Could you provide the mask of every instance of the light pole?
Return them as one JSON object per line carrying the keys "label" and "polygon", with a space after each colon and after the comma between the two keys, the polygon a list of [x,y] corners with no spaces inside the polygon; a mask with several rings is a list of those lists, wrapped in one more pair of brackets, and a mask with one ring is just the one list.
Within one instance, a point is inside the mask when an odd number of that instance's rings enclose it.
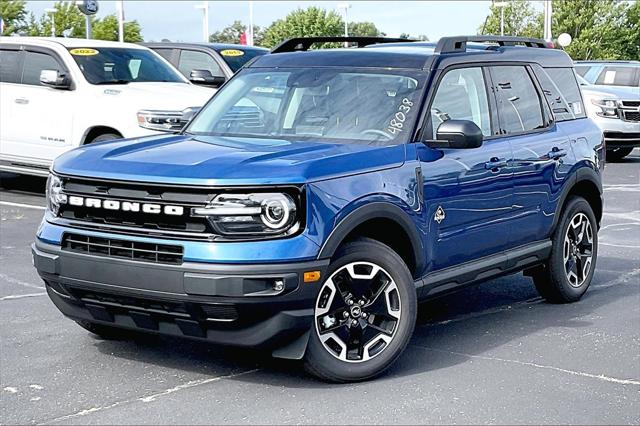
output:
{"label": "light pole", "polygon": [[543,29],[544,36],[543,38],[547,41],[552,41],[553,38],[552,33],[552,2],[548,0],[544,0],[544,31]]}
{"label": "light pole", "polygon": [[249,0],[249,24],[247,41],[247,45],[252,46],[254,45],[254,34],[253,13],[253,1]]}
{"label": "light pole", "polygon": [[[344,10],[344,36],[346,37],[350,36],[348,34],[348,9],[352,6],[348,3],[341,3],[336,6],[340,10]],[[348,47],[348,42],[344,41],[344,47]]]}
{"label": "light pole", "polygon": [[207,1],[203,1],[202,5],[197,5],[193,6],[197,9],[199,9],[203,10],[203,40],[205,43],[209,41],[209,2]]}
{"label": "light pole", "polygon": [[501,11],[500,29],[501,35],[502,36],[504,36],[504,10],[508,3],[507,1],[501,1],[499,2],[494,2],[492,6],[499,7]]}
{"label": "light pole", "polygon": [[47,8],[46,7],[45,12],[51,14],[52,28],[52,37],[55,37],[56,35],[55,24],[55,14],[57,11],[57,9],[53,8]]}

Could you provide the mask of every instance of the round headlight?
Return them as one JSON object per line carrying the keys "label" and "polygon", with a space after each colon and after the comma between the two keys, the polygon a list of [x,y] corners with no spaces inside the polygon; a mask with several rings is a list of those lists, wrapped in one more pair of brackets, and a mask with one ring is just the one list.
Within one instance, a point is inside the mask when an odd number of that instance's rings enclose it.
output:
{"label": "round headlight", "polygon": [[54,215],[58,215],[61,204],[65,204],[67,202],[67,198],[66,194],[62,194],[63,186],[62,180],[58,177],[52,174],[50,174],[47,181],[47,188],[46,192],[47,198],[47,204],[50,211]]}
{"label": "round headlight", "polygon": [[266,226],[272,229],[276,229],[281,228],[287,224],[292,207],[286,203],[287,199],[283,197],[282,199],[268,199],[263,202],[263,212],[261,215],[261,219]]}

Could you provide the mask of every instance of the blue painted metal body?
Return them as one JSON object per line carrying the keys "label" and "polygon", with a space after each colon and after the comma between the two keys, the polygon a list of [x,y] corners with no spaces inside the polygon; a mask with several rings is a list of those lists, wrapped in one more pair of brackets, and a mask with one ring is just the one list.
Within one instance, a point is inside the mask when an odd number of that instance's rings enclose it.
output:
{"label": "blue painted metal body", "polygon": [[[387,203],[401,209],[411,221],[421,246],[419,256],[425,259],[424,265],[413,275],[420,277],[432,272],[549,237],[563,192],[580,168],[587,168],[599,174],[599,160],[595,148],[601,144],[601,130],[587,118],[557,123],[543,131],[525,135],[488,138],[479,149],[435,149],[419,143],[384,146],[318,143],[304,141],[248,139],[183,135],[160,136],[100,143],[71,151],[58,158],[53,167],[54,172],[63,175],[127,181],[215,187],[248,187],[290,184],[303,186],[306,193],[306,227],[300,234],[287,238],[248,242],[209,242],[183,241],[185,261],[193,262],[249,264],[292,262],[317,259],[332,232],[352,212],[373,202]],[[66,228],[50,223],[45,216],[36,236],[44,242],[59,245]],[[492,171],[485,166],[493,157],[506,160],[506,166]],[[118,238],[161,243],[165,240],[118,235]],[[439,223],[433,219],[439,206],[446,212],[446,220]],[[559,161],[549,157],[553,150],[562,150],[564,155]],[[267,57],[263,61],[285,61],[286,55]],[[376,58],[385,57],[381,48],[368,55]],[[99,232],[81,231],[89,235],[106,235]],[[495,52],[475,56],[496,56]],[[346,58],[354,58],[345,53],[339,53]],[[423,57],[413,61],[422,64]],[[300,54],[299,61],[307,57]]]}

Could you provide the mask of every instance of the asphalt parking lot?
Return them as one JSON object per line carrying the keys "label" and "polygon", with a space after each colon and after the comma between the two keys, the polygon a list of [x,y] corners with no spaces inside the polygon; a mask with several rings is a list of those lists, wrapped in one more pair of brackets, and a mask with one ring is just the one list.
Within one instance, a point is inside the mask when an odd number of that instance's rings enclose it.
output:
{"label": "asphalt parking lot", "polygon": [[493,280],[421,306],[416,332],[405,354],[385,375],[374,381],[350,385],[331,385],[309,378],[298,363],[275,361],[259,352],[234,350],[180,340],[150,337],[135,341],[104,341],[93,337],[71,321],[64,318],[50,302],[32,265],[29,247],[44,209],[43,178],[3,178],[0,200],[0,424],[46,423],[61,424],[223,423],[465,423],[563,423],[640,424],[640,150],[636,149],[624,162],[608,164],[605,173],[606,202],[596,274],[591,288],[580,303],[559,306],[545,303],[538,297],[531,281],[520,274]]}

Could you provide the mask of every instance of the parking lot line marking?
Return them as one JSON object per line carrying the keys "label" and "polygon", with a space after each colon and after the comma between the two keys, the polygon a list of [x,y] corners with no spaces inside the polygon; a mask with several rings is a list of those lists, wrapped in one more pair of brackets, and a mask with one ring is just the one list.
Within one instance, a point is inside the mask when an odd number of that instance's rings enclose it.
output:
{"label": "parking lot line marking", "polygon": [[618,384],[640,386],[640,380],[632,379],[621,379],[600,374],[600,375],[565,369],[557,367],[528,362],[502,358],[469,354],[426,347],[418,345],[412,345],[413,346],[425,350],[450,354],[469,358],[478,359],[508,363],[531,367],[535,368],[551,370],[577,376],[595,379]]}
{"label": "parking lot line marking", "polygon": [[147,403],[153,401],[159,397],[173,393],[181,390],[214,382],[224,379],[234,378],[253,373],[259,371],[259,369],[253,369],[237,373],[224,376],[220,376],[212,378],[200,380],[191,381],[181,385],[166,390],[159,393],[144,397],[138,399],[140,401]]}
{"label": "parking lot line marking", "polygon": [[230,379],[250,374],[259,371],[260,369],[244,370],[242,372],[219,376],[211,378],[191,381],[174,387],[158,393],[143,397],[115,402],[109,405],[94,407],[77,412],[52,419],[38,424],[50,424],[64,422],[71,419],[85,416],[89,414],[106,410],[117,407],[122,405],[139,401],[144,402],[151,402],[162,396],[167,395],[182,390],[226,379]]}
{"label": "parking lot line marking", "polygon": [[1,297],[0,296],[0,301],[8,300],[23,299],[21,298],[36,297],[46,295],[46,291],[41,293],[22,294],[20,295],[12,295]]}
{"label": "parking lot line marking", "polygon": [[43,290],[45,286],[40,286],[22,281],[2,273],[0,273],[0,281],[5,281],[9,283],[19,285],[24,287],[38,289]]}
{"label": "parking lot line marking", "polygon": [[14,207],[18,207],[31,209],[44,210],[46,209],[46,207],[27,204],[10,202],[6,201],[0,201],[0,205],[2,205]]}

